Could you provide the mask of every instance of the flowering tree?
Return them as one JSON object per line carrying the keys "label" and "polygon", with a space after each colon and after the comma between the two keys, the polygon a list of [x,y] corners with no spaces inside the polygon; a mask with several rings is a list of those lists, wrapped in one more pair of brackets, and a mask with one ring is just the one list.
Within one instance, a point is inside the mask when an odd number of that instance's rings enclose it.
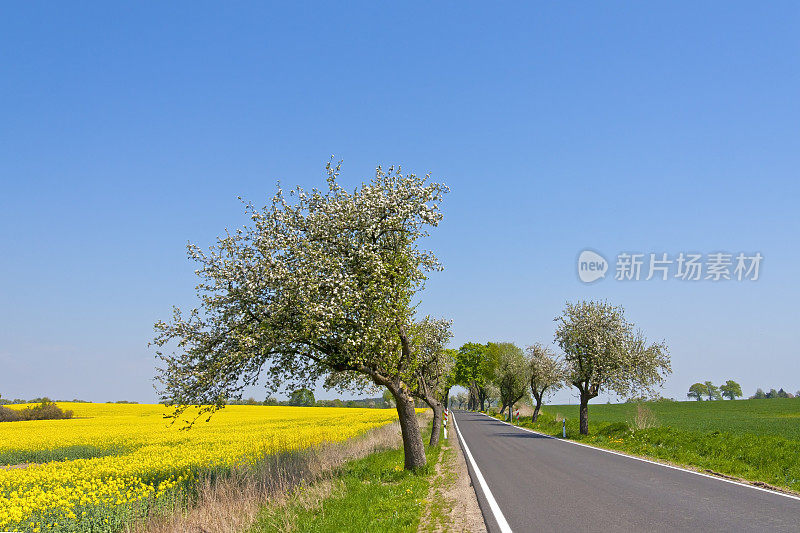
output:
{"label": "flowering tree", "polygon": [[576,303],[567,303],[562,315],[555,319],[558,324],[555,338],[565,355],[569,380],[580,392],[580,432],[588,435],[588,401],[598,395],[601,390],[610,390],[621,396],[630,396],[633,391],[651,391],[655,386],[660,385],[671,371],[670,361],[666,345],[662,342],[648,345],[642,332],[634,329],[634,325],[626,321],[622,307],[615,307],[606,302],[583,301]]}
{"label": "flowering tree", "polygon": [[467,405],[468,399],[468,395],[464,392],[459,391],[456,395],[455,400],[458,405],[459,409],[463,408],[466,403]]}
{"label": "flowering tree", "polygon": [[567,377],[564,367],[550,349],[537,343],[526,348],[529,361],[530,388],[536,403],[531,421],[536,422],[545,396],[559,389]]}
{"label": "flowering tree", "polygon": [[262,381],[273,391],[287,383],[295,387],[310,386],[324,376],[328,385],[357,389],[370,383],[387,388],[395,399],[403,436],[406,469],[414,469],[425,465],[425,455],[410,388],[419,363],[412,350],[409,330],[413,323],[413,303],[429,272],[442,269],[432,253],[420,249],[417,244],[442,218],[439,204],[448,188],[412,174],[402,175],[400,168],[377,169],[374,178],[350,194],[338,184],[340,165],[327,164],[327,190],[294,190],[288,199],[280,189],[265,208],[245,204],[251,224],[227,233],[207,251],[189,244],[189,257],[198,263],[200,307],[185,314],[175,307],[172,321],[155,323],[157,354],[163,365],[158,372],[162,398],[175,406],[175,417],[192,404],[209,413],[223,406],[226,398],[240,397],[244,387]]}
{"label": "flowering tree", "polygon": [[432,428],[429,443],[432,447],[438,444],[442,425],[444,407],[447,403],[447,398],[453,382],[454,359],[454,351],[445,348],[452,337],[451,322],[447,320],[426,318],[416,324],[413,330],[412,344],[415,356],[418,362],[415,372],[415,382],[412,388],[412,394],[421,399],[430,407],[433,413]]}

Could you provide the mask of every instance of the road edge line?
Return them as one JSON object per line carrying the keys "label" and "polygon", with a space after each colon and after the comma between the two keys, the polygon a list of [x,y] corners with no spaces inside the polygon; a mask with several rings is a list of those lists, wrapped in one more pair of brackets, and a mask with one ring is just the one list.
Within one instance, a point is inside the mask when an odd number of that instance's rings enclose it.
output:
{"label": "road edge line", "polygon": [[484,413],[479,413],[488,418],[510,426],[517,429],[566,443],[583,447],[611,454],[676,470],[744,487],[800,501],[800,496],[798,496],[753,485],[712,475],[673,465],[663,463],[649,459],[639,457],[621,452],[557,437],[515,425],[493,417]]}
{"label": "road edge line", "polygon": [[455,413],[453,413],[453,423],[464,451],[471,465],[494,517],[502,533],[512,533],[511,529],[481,472],[476,462],[473,457],[469,448],[457,425]]}

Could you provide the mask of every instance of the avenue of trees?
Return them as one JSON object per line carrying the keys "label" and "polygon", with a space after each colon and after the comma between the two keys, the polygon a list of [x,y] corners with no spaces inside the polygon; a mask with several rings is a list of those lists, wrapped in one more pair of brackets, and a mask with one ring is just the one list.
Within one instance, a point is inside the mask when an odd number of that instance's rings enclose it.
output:
{"label": "avenue of trees", "polygon": [[467,389],[466,397],[456,396],[457,401],[474,410],[484,410],[493,396],[499,400],[500,413],[511,412],[515,404],[529,393],[535,402],[532,420],[536,421],[546,396],[564,385],[575,387],[580,394],[580,432],[588,435],[588,402],[604,391],[628,397],[638,394],[653,393],[671,371],[667,347],[663,342],[649,343],[642,332],[625,318],[623,309],[605,302],[583,301],[575,303],[567,303],[563,312],[556,320],[555,342],[564,354],[560,358],[551,350],[540,344],[531,345],[524,351],[510,343],[465,344],[457,351],[455,367],[455,382]]}
{"label": "avenue of trees", "polygon": [[581,400],[581,432],[588,432],[588,401],[605,389],[623,395],[657,386],[670,370],[665,344],[648,344],[641,333],[625,320],[622,309],[603,302],[569,303],[557,321],[555,340],[564,355],[560,358],[538,344],[525,351],[510,343],[466,343],[456,351],[447,349],[451,336],[449,320],[415,316],[428,273],[443,269],[432,252],[420,248],[420,243],[443,218],[440,206],[448,187],[391,167],[387,170],[378,167],[373,178],[350,193],[339,184],[340,165],[328,164],[326,189],[294,189],[286,196],[280,188],[263,209],[245,203],[249,224],[226,232],[207,250],[190,243],[187,256],[196,263],[198,306],[186,312],[175,307],[170,321],[157,321],[153,343],[160,363],[157,374],[161,402],[172,406],[175,421],[192,406],[197,408],[196,420],[241,399],[245,388],[259,384],[271,391],[292,390],[290,404],[315,405],[312,389],[321,381],[326,388],[344,391],[386,390],[398,414],[403,443],[405,469],[416,470],[426,465],[425,448],[415,408],[420,401],[433,411],[431,445],[438,441],[443,411],[454,383],[465,386],[468,408],[486,410],[495,400],[503,413],[531,393],[537,400],[536,416],[546,395],[565,383],[579,389]]}

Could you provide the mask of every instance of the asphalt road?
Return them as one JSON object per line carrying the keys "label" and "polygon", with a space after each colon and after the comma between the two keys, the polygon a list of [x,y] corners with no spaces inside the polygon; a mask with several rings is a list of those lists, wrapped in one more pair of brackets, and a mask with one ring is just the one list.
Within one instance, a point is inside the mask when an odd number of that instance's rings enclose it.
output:
{"label": "asphalt road", "polygon": [[[456,410],[455,416],[457,427],[510,529],[515,532],[544,531],[574,532],[719,531],[800,531],[800,500],[769,492],[586,447],[528,432],[477,413]],[[472,465],[467,457],[468,466],[489,531],[503,531]]]}

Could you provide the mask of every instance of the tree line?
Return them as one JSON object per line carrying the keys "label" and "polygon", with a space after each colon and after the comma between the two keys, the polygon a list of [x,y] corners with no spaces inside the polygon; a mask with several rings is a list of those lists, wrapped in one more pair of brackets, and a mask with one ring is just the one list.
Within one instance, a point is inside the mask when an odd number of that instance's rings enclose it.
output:
{"label": "tree line", "polygon": [[395,406],[390,394],[379,397],[343,400],[339,398],[329,399],[316,399],[313,391],[307,388],[301,388],[290,392],[289,398],[285,400],[279,400],[273,396],[268,396],[265,400],[261,401],[253,397],[249,397],[246,399],[229,399],[227,405],[275,406],[329,407],[346,408],[376,408],[380,409],[389,408],[394,408]]}
{"label": "tree line", "polygon": [[758,388],[754,395],[749,398],[752,399],[764,399],[787,398],[793,398],[800,397],[800,389],[794,394],[787,392],[782,388],[776,391],[774,388],[765,393],[761,388]]}
{"label": "tree line", "polygon": [[[698,401],[705,399],[709,401],[718,400],[725,398],[732,400],[743,396],[741,387],[735,380],[728,380],[723,384],[717,387],[710,381],[706,381],[702,383],[696,383],[690,386],[687,397],[692,398]],[[765,393],[762,388],[758,388],[754,395],[750,396],[749,399],[760,399],[789,398],[800,397],[800,391],[794,394],[787,392],[782,388],[776,391],[774,388]]]}
{"label": "tree line", "polygon": [[715,386],[710,380],[703,383],[696,383],[690,386],[687,397],[700,401],[705,398],[710,401],[715,400],[719,400],[726,398],[733,400],[743,395],[741,387],[735,380],[728,380],[720,386]]}

